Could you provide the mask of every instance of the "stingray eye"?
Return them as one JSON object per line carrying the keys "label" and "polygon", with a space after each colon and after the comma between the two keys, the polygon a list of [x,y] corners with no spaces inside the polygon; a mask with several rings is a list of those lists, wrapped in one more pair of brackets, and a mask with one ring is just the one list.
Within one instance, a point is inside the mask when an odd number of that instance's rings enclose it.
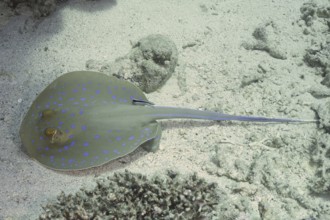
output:
{"label": "stingray eye", "polygon": [[44,119],[48,119],[52,117],[56,114],[56,111],[49,109],[45,109],[47,110],[43,110],[41,113],[41,118]]}
{"label": "stingray eye", "polygon": [[44,131],[45,136],[46,136],[50,139],[50,143],[53,144],[61,144],[65,143],[68,139],[68,135],[61,131],[61,130],[54,128],[46,128]]}
{"label": "stingray eye", "polygon": [[55,134],[56,136],[57,130],[56,128],[46,128],[44,132],[44,133],[48,138],[52,138]]}

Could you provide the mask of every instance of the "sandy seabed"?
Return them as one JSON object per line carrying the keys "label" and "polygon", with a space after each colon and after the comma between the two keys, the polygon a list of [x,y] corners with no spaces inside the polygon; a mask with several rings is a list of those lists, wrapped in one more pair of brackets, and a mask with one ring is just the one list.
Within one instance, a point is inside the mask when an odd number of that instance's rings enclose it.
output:
{"label": "sandy seabed", "polygon": [[[325,101],[310,94],[310,88],[318,87],[323,77],[316,68],[312,68],[304,62],[305,51],[315,43],[329,39],[329,32],[322,32],[322,25],[307,28],[300,9],[305,1],[264,0],[246,1],[213,0],[169,1],[152,0],[84,1],[73,0],[61,4],[50,16],[37,20],[32,19],[29,12],[7,17],[4,23],[3,12],[0,34],[0,181],[0,219],[36,219],[42,211],[41,206],[56,199],[60,192],[71,193],[84,186],[89,187],[95,185],[95,177],[107,176],[125,169],[147,175],[161,174],[170,169],[185,174],[196,173],[208,181],[217,183],[228,195],[228,203],[233,204],[232,219],[297,219],[330,218],[330,204],[326,194],[313,193],[311,184],[318,166],[311,162],[311,151],[316,134],[320,131],[315,123],[297,124],[271,124],[228,122],[201,122],[182,120],[161,121],[163,132],[159,151],[152,153],[138,150],[124,158],[85,172],[63,173],[47,169],[31,159],[24,152],[19,136],[20,123],[32,102],[47,85],[59,76],[67,72],[86,69],[87,60],[112,61],[127,54],[133,43],[150,34],[162,34],[172,39],[178,48],[179,60],[174,74],[161,89],[147,95],[149,100],[160,105],[186,107],[222,111],[229,114],[311,119],[316,117],[311,107]],[[329,1],[323,0],[316,3],[329,5]]]}

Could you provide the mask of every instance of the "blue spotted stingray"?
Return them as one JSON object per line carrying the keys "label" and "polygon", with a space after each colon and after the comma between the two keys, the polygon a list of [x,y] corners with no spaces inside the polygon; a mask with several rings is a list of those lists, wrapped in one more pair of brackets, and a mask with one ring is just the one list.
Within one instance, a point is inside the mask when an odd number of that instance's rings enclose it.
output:
{"label": "blue spotted stingray", "polygon": [[131,83],[101,73],[86,71],[79,71],[65,74],[61,76],[48,85],[35,100],[26,115],[21,125],[20,134],[22,142],[29,156],[49,168],[57,170],[80,170],[102,165],[108,162],[124,156],[130,153],[140,146],[150,151],[157,151],[161,134],[161,129],[157,119],[184,118],[220,121],[225,120],[268,122],[304,122],[304,120],[294,119],[271,118],[250,116],[236,116],[215,112],[173,107],[156,106],[149,102],[141,90]]}

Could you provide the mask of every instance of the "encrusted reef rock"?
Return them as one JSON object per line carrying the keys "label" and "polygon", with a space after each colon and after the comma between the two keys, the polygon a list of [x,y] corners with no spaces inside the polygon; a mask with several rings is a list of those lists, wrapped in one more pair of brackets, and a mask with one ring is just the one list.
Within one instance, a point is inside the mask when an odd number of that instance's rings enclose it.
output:
{"label": "encrusted reef rock", "polygon": [[57,202],[49,204],[43,207],[44,211],[40,216],[39,219],[114,219],[216,219],[216,209],[220,199],[218,188],[215,183],[208,183],[204,180],[197,177],[196,174],[188,176],[182,177],[175,173],[169,171],[167,177],[155,177],[149,180],[146,176],[125,171],[124,173],[116,173],[110,177],[98,180],[95,188],[91,190],[82,189],[74,195],[70,194],[66,195],[63,193],[58,196]]}
{"label": "encrusted reef rock", "polygon": [[319,118],[319,124],[320,128],[324,129],[324,130],[330,134],[330,101],[328,101],[318,105],[315,109],[315,107],[312,108],[316,111]]}
{"label": "encrusted reef rock", "polygon": [[320,193],[330,193],[330,100],[321,104],[313,108],[317,113],[320,122],[319,124],[320,128],[324,129],[325,133],[321,134],[315,138],[315,142],[312,146],[312,161],[318,166],[315,178],[312,179],[311,189],[315,192]]}
{"label": "encrusted reef rock", "polygon": [[277,26],[273,21],[272,21],[264,23],[255,29],[252,35],[254,39],[249,41],[243,42],[242,45],[245,49],[250,50],[259,50],[267,52],[268,54],[274,58],[283,60],[287,59],[287,57],[285,47],[282,42],[286,41],[281,37],[281,32]]}
{"label": "encrusted reef rock", "polygon": [[318,167],[315,178],[314,177],[311,181],[311,188],[314,192],[319,193],[327,193],[327,195],[330,191],[330,134],[325,133],[320,135],[320,136],[316,138],[315,143],[312,147],[312,161],[317,164]]}
{"label": "encrusted reef rock", "polygon": [[147,92],[151,92],[154,91],[164,84],[171,76],[175,69],[177,62],[178,58],[178,54],[176,46],[170,39],[162,35],[151,35],[142,39],[135,44],[129,56],[130,60],[134,62],[140,71],[136,72],[135,73],[134,77],[139,78],[140,85],[143,90]]}
{"label": "encrusted reef rock", "polygon": [[319,18],[330,18],[330,7],[322,6],[318,6],[316,3],[312,2],[306,2],[308,3],[304,3],[302,7],[300,9],[301,14],[302,12],[301,19],[305,21],[306,26],[310,26],[312,25],[314,20],[318,17]]}
{"label": "encrusted reef rock", "polygon": [[92,60],[86,61],[86,68],[90,70],[96,70],[130,81],[142,90],[147,93],[153,92],[165,84],[165,83],[172,75],[178,62],[178,52],[176,46],[172,40],[165,36],[157,34],[158,35],[150,35],[141,39],[133,45],[132,49],[126,56],[118,58],[114,62],[108,63],[104,62],[102,65],[99,61]]}
{"label": "encrusted reef rock", "polygon": [[311,34],[313,36],[313,43],[311,47],[306,50],[306,54],[304,56],[304,62],[311,67],[315,69],[317,73],[324,77],[321,83],[329,88],[330,88],[330,28],[330,6],[325,6],[319,5],[313,2],[304,3],[300,10],[302,14],[301,17],[301,22],[298,23],[304,28],[303,33],[307,35]]}
{"label": "encrusted reef rock", "polygon": [[37,17],[44,17],[49,15],[53,12],[55,11],[56,7],[56,0],[29,0],[31,7],[33,11],[33,14]]}
{"label": "encrusted reef rock", "polygon": [[9,5],[9,6],[14,8],[18,6],[20,4],[26,4],[32,9],[34,17],[44,17],[50,15],[54,10],[55,12],[57,2],[61,2],[58,0],[5,0],[3,1]]}
{"label": "encrusted reef rock", "polygon": [[317,70],[324,78],[321,83],[326,86],[330,88],[330,41],[313,48],[311,48],[306,50],[306,53],[304,57],[304,61],[310,66],[316,68]]}

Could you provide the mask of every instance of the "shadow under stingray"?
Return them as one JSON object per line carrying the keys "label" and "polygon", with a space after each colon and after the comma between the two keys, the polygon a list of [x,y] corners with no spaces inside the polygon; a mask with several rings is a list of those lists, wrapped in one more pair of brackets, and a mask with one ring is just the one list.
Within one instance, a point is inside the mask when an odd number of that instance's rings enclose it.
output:
{"label": "shadow under stingray", "polygon": [[[76,1],[68,6],[74,9],[82,11],[91,13],[99,11],[103,11],[113,7],[117,5],[117,1],[115,0],[91,0],[87,1]],[[67,4],[62,4],[65,5]]]}

